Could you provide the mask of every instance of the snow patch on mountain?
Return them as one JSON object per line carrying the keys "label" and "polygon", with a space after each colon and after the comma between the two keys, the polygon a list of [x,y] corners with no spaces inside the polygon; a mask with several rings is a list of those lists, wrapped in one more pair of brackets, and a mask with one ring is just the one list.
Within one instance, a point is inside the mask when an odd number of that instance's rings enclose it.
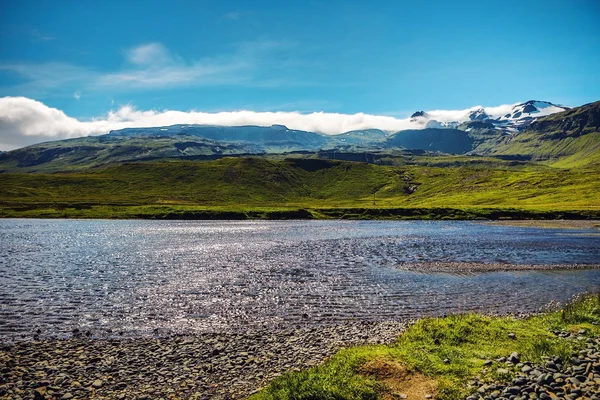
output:
{"label": "snow patch on mountain", "polygon": [[511,111],[500,117],[496,120],[503,122],[524,123],[532,119],[547,116],[559,112],[565,111],[569,109],[568,107],[560,106],[549,102],[543,101],[530,100],[524,103],[515,105]]}

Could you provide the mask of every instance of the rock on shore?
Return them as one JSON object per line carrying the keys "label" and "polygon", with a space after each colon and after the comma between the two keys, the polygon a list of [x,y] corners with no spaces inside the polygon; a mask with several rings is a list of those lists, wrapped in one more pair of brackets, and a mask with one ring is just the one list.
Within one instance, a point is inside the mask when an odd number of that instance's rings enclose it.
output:
{"label": "rock on shore", "polygon": [[495,368],[498,375],[508,375],[514,373],[514,377],[508,385],[498,382],[490,384],[483,384],[477,381],[470,383],[477,388],[476,394],[469,396],[467,400],[507,399],[511,400],[548,399],[567,399],[571,400],[580,399],[600,400],[600,338],[588,338],[584,336],[585,330],[576,334],[567,332],[554,332],[557,336],[565,340],[585,341],[585,348],[572,356],[564,365],[559,358],[552,358],[546,357],[543,363],[535,364],[528,362],[521,362],[518,353],[511,354],[507,359],[497,360],[495,367],[493,362],[486,363],[486,367]]}

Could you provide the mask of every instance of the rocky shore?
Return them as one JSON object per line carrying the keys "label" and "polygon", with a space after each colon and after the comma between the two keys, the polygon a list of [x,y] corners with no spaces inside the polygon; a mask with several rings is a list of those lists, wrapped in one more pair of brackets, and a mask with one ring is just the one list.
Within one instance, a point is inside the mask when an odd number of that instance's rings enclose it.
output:
{"label": "rocky shore", "polygon": [[[390,321],[377,323],[353,322],[327,326],[298,327],[294,329],[272,330],[264,329],[238,333],[208,333],[196,335],[147,338],[91,338],[76,331],[72,338],[17,342],[0,346],[0,398],[45,400],[96,399],[242,399],[262,388],[267,382],[285,372],[305,369],[323,362],[340,348],[357,345],[391,343],[408,327],[407,323]],[[481,376],[497,376],[497,381],[491,381],[476,377],[467,384],[475,393],[465,400],[591,399],[600,400],[600,337],[587,337],[585,329],[575,333],[560,331],[553,332],[560,340],[580,342],[582,349],[565,362],[558,358],[545,357],[540,364],[523,360],[517,352],[503,358],[485,361]]]}
{"label": "rocky shore", "polygon": [[322,362],[342,347],[365,344],[390,343],[406,328],[406,324],[399,322],[348,322],[343,324],[282,330],[257,330],[240,333],[210,333],[191,336],[180,336],[157,338],[131,338],[93,339],[77,333],[70,339],[18,342],[0,346],[0,398],[17,399],[154,399],[235,399],[244,398],[265,385],[268,381],[285,372],[307,368]]}
{"label": "rocky shore", "polygon": [[493,361],[486,361],[486,369],[493,369],[498,376],[514,376],[509,384],[498,382],[488,384],[478,381],[470,382],[471,387],[477,388],[476,394],[469,396],[467,400],[508,399],[512,400],[545,399],[567,399],[571,400],[580,399],[600,400],[600,338],[591,338],[585,337],[585,329],[576,333],[556,331],[555,335],[564,340],[577,341],[585,341],[585,347],[565,362],[558,358],[545,357],[544,363],[534,364],[530,362],[521,362],[519,353],[513,353],[508,357]]}

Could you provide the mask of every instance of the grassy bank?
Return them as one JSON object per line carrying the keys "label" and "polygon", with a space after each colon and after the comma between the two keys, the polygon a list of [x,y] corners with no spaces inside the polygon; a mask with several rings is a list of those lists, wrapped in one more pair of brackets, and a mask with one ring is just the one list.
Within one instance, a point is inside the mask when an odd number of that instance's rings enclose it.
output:
{"label": "grassy bank", "polygon": [[353,162],[313,159],[226,158],[212,161],[168,161],[128,163],[70,173],[41,174],[35,173],[0,173],[0,217],[6,217],[212,219],[264,218],[269,219],[303,218],[486,219],[553,219],[560,218],[587,219],[600,217],[600,193],[597,170],[582,168],[568,170],[536,165],[499,166],[462,164],[442,167],[424,165],[384,166]]}
{"label": "grassy bank", "polygon": [[600,295],[581,296],[560,310],[524,319],[508,317],[493,317],[470,314],[452,316],[444,318],[426,318],[415,323],[391,346],[366,346],[342,350],[322,365],[305,371],[286,374],[274,380],[251,399],[256,400],[295,399],[324,399],[347,400],[400,398],[398,393],[417,393],[422,399],[424,391],[440,399],[457,399],[464,398],[475,391],[477,387],[469,387],[468,383],[472,378],[484,382],[508,381],[516,374],[517,366],[510,368],[503,362],[494,361],[491,365],[483,365],[488,360],[497,360],[518,351],[522,361],[540,362],[546,357],[557,357],[563,363],[569,363],[570,356],[585,345],[585,341],[568,341],[556,336],[553,331],[564,331],[579,332],[582,328],[588,336],[600,336]]}
{"label": "grassy bank", "polygon": [[600,220],[600,210],[548,210],[501,208],[444,208],[440,207],[424,208],[314,208],[303,209],[290,207],[245,208],[234,207],[208,207],[184,205],[142,205],[138,206],[63,204],[39,203],[41,204],[8,205],[0,206],[0,218],[68,218],[91,219],[145,219],[168,220],[247,220],[258,219],[269,220],[310,219],[385,220],[565,220]]}

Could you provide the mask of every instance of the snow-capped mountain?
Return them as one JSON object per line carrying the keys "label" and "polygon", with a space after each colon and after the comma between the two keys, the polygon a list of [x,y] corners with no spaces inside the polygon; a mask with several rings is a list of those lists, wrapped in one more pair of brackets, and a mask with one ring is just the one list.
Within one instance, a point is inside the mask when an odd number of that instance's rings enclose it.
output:
{"label": "snow-capped mountain", "polygon": [[538,118],[567,110],[570,108],[543,101],[531,100],[526,102],[517,104],[497,107],[476,107],[460,112],[450,112],[441,110],[428,112],[422,111],[417,111],[411,115],[410,121],[418,124],[425,128],[438,128],[464,129],[468,130],[472,129],[472,122],[484,122],[486,127],[493,127],[505,133],[515,132],[527,126]]}
{"label": "snow-capped mountain", "polygon": [[469,113],[469,120],[474,121],[481,121],[485,120],[490,119],[490,117],[483,108],[479,108],[479,109],[474,110]]}
{"label": "snow-capped mountain", "polygon": [[543,101],[530,100],[524,103],[518,104],[514,106],[510,113],[508,113],[495,119],[500,122],[510,122],[518,124],[521,124],[529,122],[534,119],[550,115],[559,112],[565,111],[569,109],[569,107],[560,106],[549,102]]}

